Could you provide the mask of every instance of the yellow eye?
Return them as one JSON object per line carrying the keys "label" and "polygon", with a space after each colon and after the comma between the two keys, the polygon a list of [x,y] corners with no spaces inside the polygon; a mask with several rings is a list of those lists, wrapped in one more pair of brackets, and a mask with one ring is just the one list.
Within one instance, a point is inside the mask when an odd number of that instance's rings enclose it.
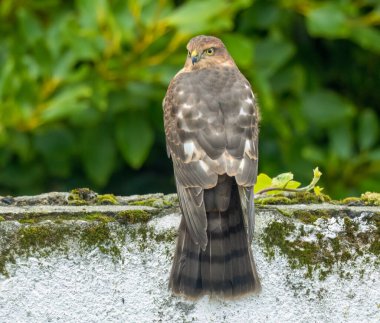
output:
{"label": "yellow eye", "polygon": [[212,55],[213,55],[215,51],[214,48],[210,48],[206,50],[206,54],[211,56]]}

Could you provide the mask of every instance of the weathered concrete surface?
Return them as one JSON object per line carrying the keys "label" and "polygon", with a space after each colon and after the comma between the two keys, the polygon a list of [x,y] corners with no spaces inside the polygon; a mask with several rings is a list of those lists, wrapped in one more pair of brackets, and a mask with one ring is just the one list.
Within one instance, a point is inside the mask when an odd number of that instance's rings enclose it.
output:
{"label": "weathered concrete surface", "polygon": [[87,214],[100,213],[115,216],[121,212],[139,210],[141,210],[153,213],[157,211],[157,209],[153,207],[145,206],[121,205],[99,205],[77,206],[72,206],[68,205],[64,206],[40,205],[35,205],[31,206],[26,206],[22,207],[12,206],[8,207],[6,206],[0,207],[0,215],[9,220],[15,219],[19,219],[27,217],[39,217],[48,216],[65,215],[63,214],[72,215],[83,215]]}
{"label": "weathered concrete surface", "polygon": [[[4,272],[0,276],[0,322],[238,322],[380,322],[380,275],[376,241],[379,228],[376,224],[380,213],[380,207],[355,207],[324,205],[303,205],[269,206],[257,210],[255,234],[253,250],[263,287],[261,295],[246,297],[240,300],[226,301],[204,298],[193,303],[170,295],[167,284],[175,244],[171,231],[179,225],[180,216],[174,204],[162,203],[149,197],[135,197],[132,201],[149,201],[149,205],[166,205],[164,209],[141,205],[123,205],[77,206],[46,206],[0,207],[0,211],[7,220],[0,222],[0,257],[5,255],[11,259],[12,249],[15,253],[14,262],[6,260]],[[118,212],[144,210],[152,217],[144,218],[141,223],[111,222],[109,218],[99,218],[99,213],[118,218]],[[61,212],[71,212],[76,209],[73,213],[77,218],[53,220]],[[43,240],[34,242],[41,230]],[[291,212],[307,210],[306,214]],[[300,255],[294,252],[299,249]]]}

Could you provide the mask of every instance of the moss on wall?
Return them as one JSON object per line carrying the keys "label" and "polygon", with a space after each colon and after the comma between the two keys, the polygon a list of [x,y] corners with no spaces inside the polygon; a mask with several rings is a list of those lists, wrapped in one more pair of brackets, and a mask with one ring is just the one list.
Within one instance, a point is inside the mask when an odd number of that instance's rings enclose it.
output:
{"label": "moss on wall", "polygon": [[341,200],[340,203],[343,204],[354,206],[365,206],[363,205],[370,206],[380,206],[380,193],[374,192],[367,192],[360,195],[362,196],[359,197],[348,197]]}
{"label": "moss on wall", "polygon": [[60,252],[67,253],[70,247],[68,241],[72,242],[79,241],[79,251],[86,252],[97,248],[104,254],[110,255],[116,262],[120,257],[120,250],[125,238],[125,234],[115,234],[116,231],[110,228],[111,223],[109,223],[102,218],[99,222],[98,220],[80,224],[71,222],[63,224],[57,224],[47,220],[43,223],[29,224],[24,224],[15,230],[4,230],[4,228],[0,228],[0,234],[2,235],[3,245],[0,249],[0,273],[7,276],[8,272],[5,265],[10,262],[14,264],[16,257],[29,257],[32,255],[36,257],[46,257],[55,252]]}
{"label": "moss on wall", "polygon": [[[305,212],[296,212],[293,216],[303,222],[293,223],[288,219],[272,221],[263,231],[260,238],[260,242],[264,249],[265,254],[269,259],[273,259],[277,253],[287,258],[292,269],[298,269],[302,268],[306,270],[305,276],[310,278],[316,274],[320,279],[324,279],[336,268],[341,269],[343,264],[365,254],[372,254],[379,257],[380,251],[380,231],[378,215],[374,214],[366,219],[365,223],[369,228],[365,231],[361,231],[359,227],[358,223],[347,217],[336,220],[330,217],[323,216],[318,216],[314,214]],[[336,232],[335,237],[328,237],[320,225],[328,226],[329,220],[332,224],[336,221],[340,222],[341,231]],[[340,275],[347,278],[350,274],[341,270]],[[322,221],[317,225],[312,225],[319,217]]]}
{"label": "moss on wall", "polygon": [[174,229],[158,232],[155,231],[154,227],[150,226],[146,224],[140,224],[132,228],[128,232],[132,240],[136,242],[140,250],[140,251],[144,251],[148,249],[152,244],[152,240],[159,243],[164,242],[173,242],[177,236],[177,230]]}
{"label": "moss on wall", "polygon": [[[68,252],[69,247],[68,241],[76,241],[81,252],[97,249],[104,254],[108,255],[115,261],[122,259],[121,249],[125,243],[126,235],[130,237],[133,243],[142,251],[153,248],[156,243],[172,242],[176,236],[176,230],[157,232],[148,223],[154,215],[151,210],[131,209],[110,214],[98,213],[84,213],[76,215],[60,215],[28,214],[18,221],[8,221],[15,224],[14,230],[6,230],[8,219],[0,218],[0,259],[0,273],[7,274],[6,264],[14,262],[20,256],[28,257],[33,254],[37,257],[46,256],[54,252]],[[351,220],[355,215],[340,207],[335,210],[326,209],[308,210],[271,207],[277,209],[284,218],[269,223],[260,237],[266,255],[271,259],[278,253],[288,258],[291,268],[305,268],[307,277],[312,277],[317,270],[317,276],[323,279],[336,267],[363,255],[372,255],[378,258],[380,254],[380,213],[371,212],[363,221],[371,228],[364,232],[355,220]],[[156,193],[145,198],[140,196],[132,197],[134,200],[118,198],[122,204],[156,207],[162,215],[170,208],[179,206],[177,195],[164,196]],[[74,205],[112,204],[119,202],[113,195],[99,195],[88,189],[76,189],[71,192],[69,200]],[[291,196],[274,196],[259,200],[259,205],[300,203],[307,204],[325,202],[329,197],[318,197],[311,193],[302,193]],[[333,237],[326,236],[325,231],[321,227],[333,221],[340,221],[341,231]],[[367,194],[360,198],[361,203],[376,203],[378,195]],[[346,203],[353,203],[358,201],[347,200]]]}
{"label": "moss on wall", "polygon": [[296,193],[289,193],[285,195],[283,194],[274,195],[257,199],[255,202],[256,205],[280,205],[301,204],[308,204],[319,203],[330,202],[331,198],[328,195],[322,194],[317,195],[313,193],[309,192],[298,192]]}
{"label": "moss on wall", "polygon": [[139,223],[143,222],[144,223],[150,220],[151,218],[151,214],[143,210],[137,209],[136,210],[132,210],[124,211],[119,212],[118,217],[117,215],[118,220],[119,220],[124,223],[130,223],[134,224],[135,223]]}
{"label": "moss on wall", "polygon": [[100,195],[93,191],[87,188],[76,188],[78,189],[73,189],[70,193],[68,197],[68,205],[76,205],[78,206],[83,205],[115,205],[119,203],[116,198],[113,194],[108,194]]}
{"label": "moss on wall", "polygon": [[285,193],[273,195],[256,199],[255,204],[260,206],[267,205],[279,205],[302,204],[315,204],[329,202],[336,204],[341,204],[353,206],[380,206],[380,193],[372,192],[368,192],[364,193],[359,197],[348,197],[338,201],[332,200],[329,196],[325,194],[321,194],[317,195],[311,192],[299,192],[295,193]]}
{"label": "moss on wall", "polygon": [[[84,253],[97,249],[102,253],[111,257],[112,261],[116,262],[123,261],[122,250],[125,244],[126,235],[128,234],[139,250],[144,251],[149,247],[153,248],[155,242],[160,243],[173,242],[176,236],[176,230],[171,230],[156,232],[153,227],[146,223],[151,217],[149,213],[139,210],[122,214],[122,222],[128,225],[116,222],[115,218],[99,213],[84,215],[79,217],[65,216],[49,219],[27,219],[20,221],[18,226],[15,222],[7,222],[15,225],[11,230],[5,225],[0,227],[0,274],[8,276],[7,264],[15,263],[17,258],[33,256],[37,258],[46,257],[56,252],[67,254],[78,251]],[[78,247],[72,249],[73,245]]]}

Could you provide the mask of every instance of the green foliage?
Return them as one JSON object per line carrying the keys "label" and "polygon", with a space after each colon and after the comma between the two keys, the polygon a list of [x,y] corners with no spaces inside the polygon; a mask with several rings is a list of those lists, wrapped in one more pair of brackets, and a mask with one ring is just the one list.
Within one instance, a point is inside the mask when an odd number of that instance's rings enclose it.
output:
{"label": "green foliage", "polygon": [[148,155],[154,140],[154,133],[147,122],[136,114],[132,116],[128,116],[120,120],[116,124],[116,137],[118,145],[125,160],[132,167],[137,169],[141,167]]}
{"label": "green foliage", "polygon": [[294,176],[292,172],[284,173],[280,174],[273,178],[271,178],[267,175],[263,173],[258,175],[256,184],[254,188],[254,193],[257,195],[264,195],[259,198],[265,198],[265,195],[278,195],[285,192],[301,193],[302,192],[309,192],[313,190],[314,194],[318,196],[321,195],[322,187],[316,186],[322,174],[317,166],[313,171],[313,178],[309,185],[303,187],[299,187],[301,183],[293,180]]}
{"label": "green foliage", "polygon": [[302,182],[306,180],[310,169],[319,164],[324,173],[323,185],[329,193],[337,197],[378,190],[380,178],[379,117],[380,85],[380,7],[377,1],[327,1],[209,0],[169,1],[87,0],[65,1],[51,0],[29,1],[1,0],[0,5],[0,195],[41,192],[87,186],[123,194],[153,191],[174,191],[171,163],[166,157],[161,105],[168,83],[183,64],[186,55],[185,44],[195,34],[213,34],[222,38],[242,71],[251,82],[259,100],[262,117],[260,144],[260,169],[267,174],[279,173],[281,169],[293,169]]}

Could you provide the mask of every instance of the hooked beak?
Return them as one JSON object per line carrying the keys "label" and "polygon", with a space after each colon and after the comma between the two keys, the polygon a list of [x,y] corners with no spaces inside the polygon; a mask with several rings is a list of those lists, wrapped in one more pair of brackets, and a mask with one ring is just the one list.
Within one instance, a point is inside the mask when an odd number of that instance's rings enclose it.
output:
{"label": "hooked beak", "polygon": [[193,66],[196,63],[200,60],[200,56],[198,54],[196,50],[193,50],[191,53],[191,59]]}

